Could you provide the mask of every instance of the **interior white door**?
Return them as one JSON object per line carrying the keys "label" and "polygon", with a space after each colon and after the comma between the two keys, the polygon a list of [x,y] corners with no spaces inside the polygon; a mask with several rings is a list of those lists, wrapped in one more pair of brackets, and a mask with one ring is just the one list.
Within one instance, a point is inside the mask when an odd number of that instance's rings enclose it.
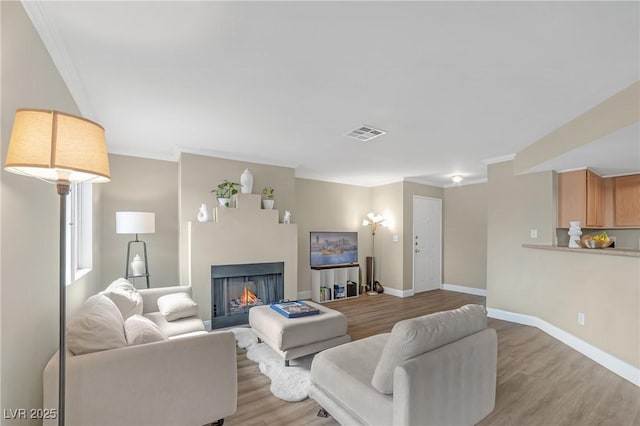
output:
{"label": "interior white door", "polygon": [[442,242],[442,199],[414,196],[413,201],[413,287],[415,293],[441,288]]}

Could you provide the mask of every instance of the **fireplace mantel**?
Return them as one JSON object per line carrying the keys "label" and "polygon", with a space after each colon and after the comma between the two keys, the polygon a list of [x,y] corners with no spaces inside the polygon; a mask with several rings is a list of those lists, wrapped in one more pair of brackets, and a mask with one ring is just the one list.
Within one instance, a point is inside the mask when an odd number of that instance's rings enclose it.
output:
{"label": "fireplace mantel", "polygon": [[[279,214],[277,210],[264,210],[259,207],[260,196],[253,194],[241,194],[237,201],[238,208],[216,208],[215,222],[187,222],[188,244],[188,281],[193,288],[193,295],[200,308],[200,314],[203,319],[210,319],[211,288],[211,265],[284,262],[284,275],[285,297],[292,300],[297,299],[297,224],[282,224],[278,222]],[[255,202],[256,196],[258,201],[257,208]]]}

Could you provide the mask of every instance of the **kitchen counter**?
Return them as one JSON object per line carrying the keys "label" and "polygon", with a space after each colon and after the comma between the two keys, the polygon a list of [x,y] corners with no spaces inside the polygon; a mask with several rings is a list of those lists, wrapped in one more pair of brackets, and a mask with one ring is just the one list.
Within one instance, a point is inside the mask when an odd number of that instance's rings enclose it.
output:
{"label": "kitchen counter", "polygon": [[582,253],[600,255],[626,256],[627,257],[636,257],[640,258],[640,250],[635,249],[615,248],[594,249],[572,248],[564,246],[557,246],[538,244],[523,244],[522,247],[533,249],[548,250],[570,252],[582,254]]}

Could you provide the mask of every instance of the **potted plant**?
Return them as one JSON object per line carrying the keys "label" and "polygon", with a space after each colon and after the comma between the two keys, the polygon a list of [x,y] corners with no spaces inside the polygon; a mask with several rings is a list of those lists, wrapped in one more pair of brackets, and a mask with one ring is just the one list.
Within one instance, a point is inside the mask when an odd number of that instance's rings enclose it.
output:
{"label": "potted plant", "polygon": [[222,183],[218,184],[217,188],[212,190],[211,193],[215,192],[220,206],[226,207],[230,207],[230,200],[232,196],[238,193],[239,183],[232,182],[228,180],[224,180]]}
{"label": "potted plant", "polygon": [[264,198],[263,197],[262,204],[264,209],[273,209],[274,203],[274,189],[271,187],[264,187],[262,190],[262,194]]}

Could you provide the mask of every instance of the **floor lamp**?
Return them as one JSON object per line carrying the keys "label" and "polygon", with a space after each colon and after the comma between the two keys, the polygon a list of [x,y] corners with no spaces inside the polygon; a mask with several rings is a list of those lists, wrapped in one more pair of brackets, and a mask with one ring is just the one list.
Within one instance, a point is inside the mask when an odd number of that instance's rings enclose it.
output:
{"label": "floor lamp", "polygon": [[58,425],[65,425],[65,378],[66,346],[65,342],[66,316],[66,200],[72,182],[90,182],[101,183],[110,181],[109,165],[105,142],[104,129],[98,124],[83,118],[52,110],[17,109],[15,117],[5,164],[5,171],[35,177],[50,183],[55,183],[60,202],[59,227],[60,234],[59,241],[59,376],[58,399]]}
{"label": "floor lamp", "polygon": [[[149,212],[134,212],[129,211],[125,212],[116,212],[116,234],[135,234],[135,240],[129,241],[127,247],[125,273],[125,279],[146,277],[147,288],[150,288],[150,278],[147,253],[146,242],[142,241],[138,239],[138,234],[155,233],[155,213]],[[131,244],[142,244],[144,256],[144,272],[134,269],[136,260],[130,263]]]}
{"label": "floor lamp", "polygon": [[386,219],[381,215],[376,215],[371,212],[367,216],[363,221],[363,226],[372,226],[372,246],[371,269],[372,273],[371,286],[371,290],[366,294],[371,295],[375,295],[379,294],[375,290],[375,237],[376,231],[378,226],[386,226]]}

